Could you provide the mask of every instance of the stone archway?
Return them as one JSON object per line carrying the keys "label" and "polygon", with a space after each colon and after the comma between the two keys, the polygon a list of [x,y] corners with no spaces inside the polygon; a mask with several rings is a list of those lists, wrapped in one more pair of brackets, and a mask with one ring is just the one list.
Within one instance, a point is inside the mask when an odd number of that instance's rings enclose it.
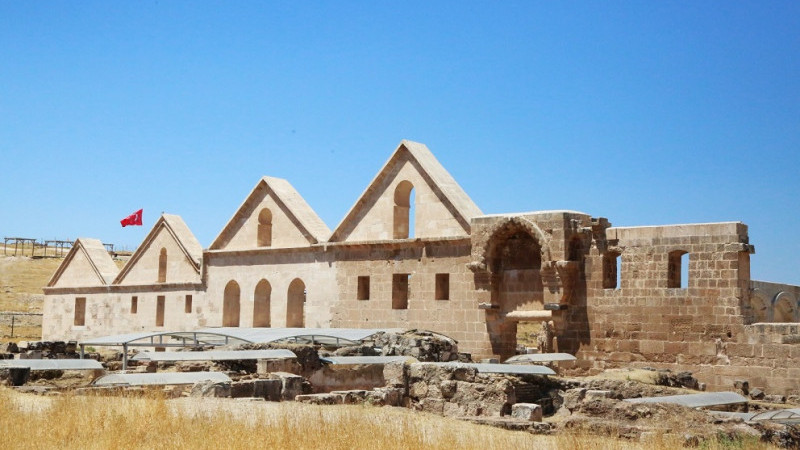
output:
{"label": "stone archway", "polygon": [[544,265],[551,267],[549,245],[549,241],[544,233],[533,223],[520,217],[510,217],[480,232],[483,242],[473,242],[473,258],[469,268],[473,270],[482,308],[487,309],[486,320],[494,353],[504,358],[516,354],[517,334],[519,320],[540,323],[543,317],[544,287],[542,273]]}

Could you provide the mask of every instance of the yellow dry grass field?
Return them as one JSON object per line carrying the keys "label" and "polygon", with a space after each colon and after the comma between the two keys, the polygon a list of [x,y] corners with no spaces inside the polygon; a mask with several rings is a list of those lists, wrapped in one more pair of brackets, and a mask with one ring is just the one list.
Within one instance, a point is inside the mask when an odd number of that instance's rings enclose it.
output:
{"label": "yellow dry grass field", "polygon": [[[671,449],[681,446],[674,438],[657,436],[645,442],[635,442],[583,434],[562,434],[555,436],[541,436],[483,426],[399,408],[360,406],[318,406],[294,403],[244,402],[222,399],[202,399],[188,398],[169,400],[155,394],[145,398],[76,396],[46,397],[22,394],[3,388],[0,392],[0,436],[4,437],[3,447],[11,449],[43,449],[168,448],[173,449],[240,448],[319,449],[503,449]],[[708,449],[737,448],[770,448],[757,443],[737,443],[731,448],[726,441],[710,441],[702,446]]]}

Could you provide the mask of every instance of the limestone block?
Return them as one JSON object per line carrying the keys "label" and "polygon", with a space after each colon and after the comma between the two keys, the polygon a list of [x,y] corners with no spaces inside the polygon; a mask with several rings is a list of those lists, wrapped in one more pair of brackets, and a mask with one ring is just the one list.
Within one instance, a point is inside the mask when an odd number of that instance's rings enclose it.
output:
{"label": "limestone block", "polygon": [[299,395],[303,394],[303,390],[305,379],[301,376],[285,372],[275,372],[270,374],[270,379],[276,379],[281,381],[281,400],[294,400]]}
{"label": "limestone block", "polygon": [[389,387],[382,388],[377,388],[366,393],[365,402],[373,405],[382,406],[400,406],[404,397],[404,389]]}
{"label": "limestone block", "polygon": [[601,398],[612,398],[612,391],[608,390],[586,390],[585,397],[586,400],[589,401]]}
{"label": "limestone block", "polygon": [[408,368],[406,364],[402,362],[393,362],[384,365],[383,374],[386,384],[386,386],[407,388],[408,383]]}
{"label": "limestone block", "polygon": [[282,382],[280,380],[270,379],[258,379],[253,381],[254,387],[253,397],[262,398],[269,401],[280,401],[281,397]]}
{"label": "limestone block", "polygon": [[542,422],[542,409],[540,405],[532,403],[519,403],[512,405],[512,418],[521,419],[536,422]]}
{"label": "limestone block", "polygon": [[216,382],[208,380],[195,383],[192,387],[190,393],[190,397],[224,397],[226,398],[231,397],[231,382]]}
{"label": "limestone block", "polygon": [[343,403],[343,396],[338,394],[330,393],[324,393],[320,394],[312,394],[298,395],[293,399],[299,402],[312,404],[323,405],[335,405]]}
{"label": "limestone block", "polygon": [[566,408],[570,411],[575,410],[584,399],[586,396],[587,388],[575,388],[566,390],[562,395],[563,399],[563,402],[562,406]]}
{"label": "limestone block", "polygon": [[342,396],[342,404],[360,404],[365,402],[367,394],[367,390],[349,390],[345,391],[333,391],[329,393],[337,395]]}

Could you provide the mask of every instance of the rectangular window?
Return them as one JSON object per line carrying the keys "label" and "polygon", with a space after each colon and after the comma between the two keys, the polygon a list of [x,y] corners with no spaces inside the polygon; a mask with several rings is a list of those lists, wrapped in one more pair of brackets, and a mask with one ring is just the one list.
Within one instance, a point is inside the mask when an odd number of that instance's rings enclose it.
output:
{"label": "rectangular window", "polygon": [[186,314],[188,314],[192,312],[192,295],[187,294],[186,296],[185,294],[185,307],[184,309]]}
{"label": "rectangular window", "polygon": [[358,285],[357,300],[369,300],[370,296],[370,276],[358,276]]}
{"label": "rectangular window", "polygon": [[619,254],[613,253],[608,253],[603,256],[603,289],[618,289],[620,286],[620,274],[621,258]]}
{"label": "rectangular window", "polygon": [[131,314],[137,314],[138,310],[138,297],[136,296],[132,296],[130,310]]}
{"label": "rectangular window", "polygon": [[449,300],[449,274],[446,273],[442,274],[435,274],[435,300]]}
{"label": "rectangular window", "polygon": [[393,274],[392,293],[392,309],[408,309],[409,287],[409,274]]}
{"label": "rectangular window", "polygon": [[75,299],[74,318],[74,326],[85,326],[86,301],[86,297],[78,297]]}
{"label": "rectangular window", "polygon": [[165,301],[165,296],[158,296],[157,299],[156,317],[156,321],[155,326],[164,326]]}
{"label": "rectangular window", "polygon": [[688,287],[688,277],[689,253],[683,250],[677,250],[669,253],[668,257],[667,288],[682,288],[684,289]]}

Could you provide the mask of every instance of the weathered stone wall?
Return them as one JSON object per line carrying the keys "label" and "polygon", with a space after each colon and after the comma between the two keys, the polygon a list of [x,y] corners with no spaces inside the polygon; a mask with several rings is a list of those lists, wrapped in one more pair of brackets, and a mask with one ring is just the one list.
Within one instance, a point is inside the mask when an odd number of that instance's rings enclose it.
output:
{"label": "weathered stone wall", "polygon": [[161,228],[153,239],[145,249],[138,249],[140,255],[138,261],[135,261],[135,266],[124,274],[118,284],[131,286],[142,285],[149,285],[158,282],[159,272],[159,261],[161,249],[166,249],[166,283],[197,283],[200,279],[200,274],[171,234],[165,228]]}
{"label": "weathered stone wall", "polygon": [[[192,330],[209,326],[209,305],[205,301],[206,297],[200,285],[180,286],[161,285],[150,290],[144,285],[139,290],[121,287],[84,289],[80,290],[52,289],[45,297],[44,308],[45,314],[42,321],[42,340],[62,340],[66,339],[81,340],[93,337],[145,331]],[[86,298],[85,321],[83,326],[75,326],[75,299],[80,297]],[[157,297],[164,295],[164,326],[156,326]],[[185,312],[186,295],[192,295],[192,310],[189,314]],[[131,309],[133,296],[137,297],[137,306],[135,314]]]}
{"label": "weathered stone wall", "polygon": [[205,262],[206,296],[209,300],[209,326],[222,326],[224,290],[229,281],[235,281],[240,287],[240,327],[253,327],[254,295],[257,284],[262,280],[266,280],[270,286],[270,322],[272,327],[285,327],[287,318],[288,290],[293,280],[298,279],[305,285],[306,297],[304,308],[306,327],[331,327],[331,309],[337,300],[336,275],[330,256],[322,245],[296,249],[262,249],[243,252],[211,251],[206,253]]}
{"label": "weathered stone wall", "polygon": [[[608,228],[606,250],[622,256],[619,288],[603,288],[601,251],[594,248],[587,264],[587,283],[588,291],[586,313],[589,326],[588,342],[578,348],[578,367],[597,369],[630,366],[650,366],[692,371],[712,390],[731,389],[733,379],[756,376],[768,392],[787,393],[800,389],[799,385],[781,381],[787,377],[787,365],[800,368],[800,347],[790,342],[791,331],[746,328],[743,310],[749,303],[749,247],[746,226],[739,223],[722,223],[656,227]],[[688,288],[668,287],[669,254],[675,251],[689,252]],[[572,317],[567,313],[563,327],[569,329]],[[765,341],[758,348],[752,341]],[[559,348],[564,339],[559,336]]]}
{"label": "weathered stone wall", "polygon": [[397,156],[403,160],[390,168],[390,172],[376,185],[372,185],[366,193],[366,200],[372,204],[360,210],[352,229],[346,230],[346,241],[352,242],[361,241],[388,240],[394,239],[395,191],[401,182],[410,182],[414,189],[414,214],[409,215],[413,223],[414,233],[409,235],[410,238],[430,238],[464,236],[467,234],[461,224],[455,219],[453,214],[440,199],[440,193],[437,193],[416,165],[406,154]]}
{"label": "weathered stone wall", "polygon": [[800,286],[797,286],[754,280],[750,282],[751,290],[750,301],[745,310],[746,319],[748,323],[769,322],[800,322]]}
{"label": "weathered stone wall", "polygon": [[[474,293],[473,276],[467,268],[470,249],[468,241],[464,240],[414,242],[403,245],[387,243],[373,243],[356,246],[340,246],[336,248],[336,273],[338,300],[334,305],[332,325],[336,327],[379,328],[413,328],[437,331],[457,340],[461,351],[479,354],[492,354],[488,344],[489,338],[483,312],[477,308]],[[409,274],[408,289],[408,304],[406,309],[392,309],[392,287],[394,274]],[[436,274],[448,274],[449,294],[446,300],[436,300]],[[358,300],[358,276],[369,276],[369,299]]]}

